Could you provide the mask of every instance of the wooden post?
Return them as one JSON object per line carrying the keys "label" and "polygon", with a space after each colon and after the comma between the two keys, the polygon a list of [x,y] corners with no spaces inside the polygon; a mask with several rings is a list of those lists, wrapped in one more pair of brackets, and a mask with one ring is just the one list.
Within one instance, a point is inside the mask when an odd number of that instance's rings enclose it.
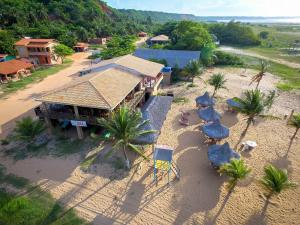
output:
{"label": "wooden post", "polygon": [[48,131],[50,134],[53,133],[53,126],[51,121],[48,115],[48,113],[47,104],[43,102],[42,105],[42,106],[44,109],[46,113],[44,119],[45,117],[45,121],[48,128]]}
{"label": "wooden post", "polygon": [[[84,137],[82,127],[78,126],[76,126],[78,137],[79,139],[83,139]],[[78,108],[77,106],[74,106],[75,116],[75,117],[78,121],[80,118]]]}

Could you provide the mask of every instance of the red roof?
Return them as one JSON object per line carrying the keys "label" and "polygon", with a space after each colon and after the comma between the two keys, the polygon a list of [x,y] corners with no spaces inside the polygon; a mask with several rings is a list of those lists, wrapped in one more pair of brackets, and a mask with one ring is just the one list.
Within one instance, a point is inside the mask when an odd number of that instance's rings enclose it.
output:
{"label": "red roof", "polygon": [[8,75],[9,74],[16,74],[19,70],[24,69],[28,69],[33,67],[34,66],[30,63],[25,62],[20,60],[9,60],[11,61],[1,62],[0,63],[0,74]]}
{"label": "red roof", "polygon": [[54,39],[34,39],[24,38],[20,40],[15,43],[15,45],[20,46],[27,46],[29,44],[34,45],[35,43],[42,44],[47,44],[54,41]]}
{"label": "red roof", "polygon": [[79,42],[73,47],[88,47],[89,45],[90,44]]}

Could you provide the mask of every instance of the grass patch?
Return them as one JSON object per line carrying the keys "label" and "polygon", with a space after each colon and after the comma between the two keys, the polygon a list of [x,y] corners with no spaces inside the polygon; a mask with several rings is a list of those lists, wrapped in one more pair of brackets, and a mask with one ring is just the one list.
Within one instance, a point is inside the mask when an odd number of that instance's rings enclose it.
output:
{"label": "grass patch", "polygon": [[184,97],[177,97],[173,99],[173,103],[187,103],[188,101],[188,99]]}
{"label": "grass patch", "polygon": [[9,82],[11,83],[1,85],[1,91],[4,93],[0,95],[0,97],[2,97],[6,95],[17,91],[21,89],[23,89],[28,85],[32,83],[40,82],[41,81],[48,76],[52,75],[68,67],[74,62],[70,59],[66,59],[63,64],[60,64],[45,68],[46,67],[42,67],[35,70],[30,76],[22,78],[21,80],[14,82]]}
{"label": "grass patch", "polygon": [[101,145],[95,149],[91,155],[84,159],[82,163],[81,162],[80,166],[82,170],[87,170],[96,160],[99,153],[100,152],[103,150],[103,145]]}
{"label": "grass patch", "polygon": [[[294,90],[292,89],[300,90],[300,69],[297,69],[289,67],[285,65],[273,62],[269,62],[270,66],[271,67],[267,70],[274,75],[279,77],[283,79],[284,81],[277,84],[277,86],[280,90],[285,91]],[[260,61],[262,60],[255,57],[248,56],[244,56],[240,55],[241,59],[245,62],[245,65],[249,68],[257,70],[259,70],[260,66]]]}
{"label": "grass patch", "polygon": [[192,88],[197,87],[197,85],[193,83],[189,84],[188,83],[187,88]]}

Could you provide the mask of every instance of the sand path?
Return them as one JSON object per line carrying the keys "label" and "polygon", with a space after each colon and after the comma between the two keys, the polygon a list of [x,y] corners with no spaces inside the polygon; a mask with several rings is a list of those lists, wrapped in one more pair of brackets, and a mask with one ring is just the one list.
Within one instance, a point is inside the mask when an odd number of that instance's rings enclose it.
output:
{"label": "sand path", "polygon": [[261,54],[251,52],[246,50],[233,47],[227,46],[221,46],[217,49],[227,52],[242,55],[250,56],[262,59],[269,61],[275,62],[276,63],[283,64],[292,68],[300,69],[300,63],[295,63],[281,59],[278,59],[265,56],[259,55]]}
{"label": "sand path", "polygon": [[28,86],[24,89],[0,99],[0,137],[4,136],[8,133],[13,129],[15,120],[28,115],[34,115],[33,109],[41,103],[34,100],[34,98],[48,91],[52,90],[61,86],[69,82],[73,79],[72,75],[85,68],[89,68],[89,60],[86,59],[90,53],[74,53],[71,57],[74,61],[71,66],[53,75],[49,76],[39,83],[35,83]]}

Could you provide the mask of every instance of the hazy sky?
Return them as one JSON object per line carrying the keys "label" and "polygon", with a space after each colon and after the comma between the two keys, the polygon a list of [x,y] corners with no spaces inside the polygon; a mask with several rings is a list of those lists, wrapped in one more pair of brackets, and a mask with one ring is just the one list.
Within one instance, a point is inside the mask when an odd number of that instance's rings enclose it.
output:
{"label": "hazy sky", "polygon": [[196,15],[201,16],[300,16],[300,0],[104,0],[111,6],[117,8],[135,9],[146,10],[170,12],[183,13],[187,13]]}

